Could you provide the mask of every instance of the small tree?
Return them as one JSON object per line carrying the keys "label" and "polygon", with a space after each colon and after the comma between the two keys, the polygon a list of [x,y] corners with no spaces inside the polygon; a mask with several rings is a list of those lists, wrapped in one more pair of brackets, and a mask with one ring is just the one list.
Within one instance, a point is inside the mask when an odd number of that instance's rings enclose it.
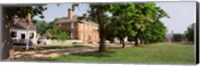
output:
{"label": "small tree", "polygon": [[49,29],[49,25],[51,25],[45,21],[41,21],[37,20],[35,25],[37,29],[37,33],[40,33],[38,34],[42,35]]}
{"label": "small tree", "polygon": [[53,27],[48,29],[48,30],[52,35],[52,39],[64,40],[69,39],[69,35],[68,31],[63,29],[60,27],[53,25],[55,26],[51,26]]}

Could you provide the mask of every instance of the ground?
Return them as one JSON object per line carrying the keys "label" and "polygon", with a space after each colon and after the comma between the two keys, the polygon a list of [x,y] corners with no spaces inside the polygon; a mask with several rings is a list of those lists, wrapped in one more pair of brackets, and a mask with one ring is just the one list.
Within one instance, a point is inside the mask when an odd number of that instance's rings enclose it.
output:
{"label": "ground", "polygon": [[[176,44],[156,43],[158,44],[141,45],[137,47],[133,46],[134,47],[118,48],[116,49],[112,48],[111,47],[107,53],[100,54],[95,51],[98,50],[94,48],[88,49],[92,51],[88,51],[84,52],[84,50],[85,49],[77,49],[78,52],[72,53],[71,52],[70,54],[69,51],[64,52],[66,53],[68,52],[69,54],[65,54],[61,56],[44,58],[42,60],[41,58],[37,61],[45,61],[62,62],[84,62],[101,63],[142,63],[159,64],[195,64],[194,45]],[[79,51],[83,51],[84,53],[80,53]],[[55,52],[53,53],[57,53],[59,52]],[[73,50],[72,52],[74,52]]]}

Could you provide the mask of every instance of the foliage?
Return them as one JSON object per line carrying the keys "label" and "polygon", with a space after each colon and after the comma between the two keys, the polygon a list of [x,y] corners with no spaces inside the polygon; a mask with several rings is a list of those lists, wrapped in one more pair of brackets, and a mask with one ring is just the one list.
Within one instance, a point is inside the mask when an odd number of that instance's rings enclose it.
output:
{"label": "foliage", "polygon": [[185,31],[186,37],[190,42],[194,42],[194,29],[196,24],[194,23],[189,26],[188,27],[186,33]]}
{"label": "foliage", "polygon": [[43,35],[46,31],[47,30],[49,29],[49,24],[45,21],[37,21],[35,25],[37,29],[37,33],[40,33],[38,34]]}
{"label": "foliage", "polygon": [[[166,28],[162,22],[158,21],[159,22],[154,22],[147,26],[148,27],[144,32],[145,39],[146,39],[150,42],[161,42],[165,40],[166,30]],[[158,29],[158,27],[159,27],[159,28]]]}
{"label": "foliage", "polygon": [[[168,17],[169,19],[169,17],[165,11],[159,7],[156,6],[155,3],[151,3],[151,2],[149,3],[140,3],[136,4],[136,10],[137,8],[136,12],[138,15],[137,19],[135,20],[136,24],[135,22],[136,27],[134,27],[135,31],[136,29],[138,33],[137,32],[136,38],[140,38],[145,43],[151,42],[150,43],[154,42],[163,41],[165,38],[166,28],[162,22],[159,20],[164,17]],[[137,41],[136,39],[135,41]]]}
{"label": "foliage", "polygon": [[173,34],[173,40],[176,42],[181,42],[184,37],[184,34],[182,34],[176,33],[178,34]]}
{"label": "foliage", "polygon": [[63,29],[60,27],[53,25],[55,26],[51,26],[53,27],[47,30],[52,34],[52,39],[64,40],[69,39],[69,35],[68,31]]}
{"label": "foliage", "polygon": [[44,21],[38,21],[37,23],[36,21],[37,32],[41,35],[42,35],[46,32],[49,31],[50,33],[51,35],[52,33],[52,39],[56,39],[63,40],[69,39],[69,34],[67,30],[62,29],[62,28],[57,26],[52,23],[53,22],[48,23]]}
{"label": "foliage", "polygon": [[133,13],[134,7],[135,9],[134,4],[130,4],[126,3],[127,4],[122,3],[124,4],[111,4],[108,9],[108,12],[112,14],[112,17],[110,17],[110,22],[108,21],[109,19],[107,21],[106,26],[108,34],[106,35],[110,34],[108,35],[112,35],[120,39],[123,48],[125,47],[125,43],[123,39],[127,36],[133,36],[137,33],[133,30],[132,29],[132,24],[131,24],[133,21],[134,16],[135,18],[135,13]]}
{"label": "foliage", "polygon": [[47,9],[46,6],[42,5],[33,5],[35,6],[31,6],[17,7],[11,7],[7,6],[9,7],[4,7],[5,11],[5,15],[7,16],[7,19],[12,19],[13,16],[17,16],[21,18],[25,18],[29,12],[30,13],[32,14],[32,17],[37,16],[41,17],[39,18],[44,18],[43,13],[41,13]]}
{"label": "foliage", "polygon": [[163,41],[165,38],[166,28],[162,22],[158,19],[165,17],[169,17],[166,12],[159,7],[158,7],[153,3],[121,3],[119,4],[112,4],[107,7],[107,11],[113,15],[111,16],[110,21],[108,18],[106,22],[107,33],[108,39],[110,39],[114,37],[119,37],[123,38],[126,36],[133,39],[135,38],[136,44],[137,46],[137,39],[139,39],[144,42],[147,43],[147,41],[150,42],[156,42]]}

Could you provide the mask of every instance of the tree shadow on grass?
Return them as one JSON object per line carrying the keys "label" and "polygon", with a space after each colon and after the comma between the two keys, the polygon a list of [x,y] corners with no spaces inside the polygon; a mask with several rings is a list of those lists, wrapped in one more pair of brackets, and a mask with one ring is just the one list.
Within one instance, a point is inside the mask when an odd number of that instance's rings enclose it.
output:
{"label": "tree shadow on grass", "polygon": [[136,46],[130,46],[133,48],[137,47],[138,48],[148,48],[150,46],[144,45],[140,45]]}
{"label": "tree shadow on grass", "polygon": [[96,51],[93,52],[89,52],[83,53],[74,53],[69,55],[72,55],[77,56],[90,57],[102,58],[103,57],[111,57],[112,54],[117,53],[113,51],[108,51],[104,53],[100,53]]}

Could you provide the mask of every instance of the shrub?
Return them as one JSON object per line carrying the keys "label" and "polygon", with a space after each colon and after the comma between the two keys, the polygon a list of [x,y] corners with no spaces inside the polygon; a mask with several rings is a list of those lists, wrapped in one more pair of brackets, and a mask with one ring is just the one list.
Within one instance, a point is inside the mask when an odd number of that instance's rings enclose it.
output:
{"label": "shrub", "polygon": [[184,37],[184,34],[182,34],[176,33],[178,34],[174,34],[173,37],[173,41],[176,42],[181,42]]}

